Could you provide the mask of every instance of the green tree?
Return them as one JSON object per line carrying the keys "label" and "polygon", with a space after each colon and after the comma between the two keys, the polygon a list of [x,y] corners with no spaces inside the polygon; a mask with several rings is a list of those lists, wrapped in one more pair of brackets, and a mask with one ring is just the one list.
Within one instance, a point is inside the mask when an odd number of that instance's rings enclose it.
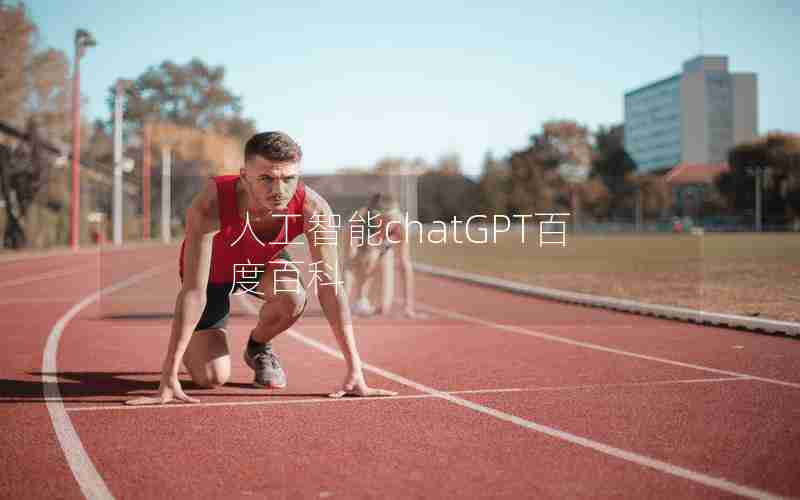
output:
{"label": "green tree", "polygon": [[762,194],[763,211],[765,218],[776,221],[791,220],[797,225],[800,220],[800,135],[777,132],[773,132],[754,141],[740,144],[730,150],[728,156],[730,170],[717,178],[716,185],[721,195],[735,211],[752,211],[755,204],[754,173],[759,169],[764,169],[764,180]]}
{"label": "green tree", "polygon": [[[126,120],[133,123],[135,127],[141,127],[146,120],[157,119],[184,126],[213,131],[222,134],[237,137],[244,141],[255,132],[255,121],[242,116],[241,98],[225,86],[225,68],[221,66],[209,66],[199,59],[195,58],[185,64],[181,65],[168,60],[155,67],[149,67],[144,73],[137,77],[128,93],[125,112]],[[108,98],[109,116],[113,110],[115,88],[112,84],[109,90]]]}
{"label": "green tree", "polygon": [[483,213],[491,215],[505,215],[508,211],[508,200],[510,188],[509,179],[509,171],[508,166],[495,160],[491,152],[487,152],[484,158],[482,173],[478,184],[478,188],[480,193],[480,208]]}
{"label": "green tree", "polygon": [[619,214],[625,206],[630,204],[629,198],[634,195],[635,187],[631,178],[637,167],[634,161],[624,148],[624,127],[620,125],[613,125],[609,127],[600,126],[595,135],[595,144],[592,164],[591,177],[601,179],[608,189],[610,198],[608,210],[611,215]]}
{"label": "green tree", "polygon": [[68,62],[64,53],[54,49],[36,50],[36,27],[22,2],[12,6],[0,0],[0,109],[0,118],[5,132],[20,139],[15,141],[0,140],[0,190],[5,208],[4,246],[18,248],[27,247],[35,231],[44,229],[31,220],[33,204],[45,207],[49,177],[53,174],[51,153],[45,154],[44,142],[62,142],[69,130],[68,121],[69,113]]}

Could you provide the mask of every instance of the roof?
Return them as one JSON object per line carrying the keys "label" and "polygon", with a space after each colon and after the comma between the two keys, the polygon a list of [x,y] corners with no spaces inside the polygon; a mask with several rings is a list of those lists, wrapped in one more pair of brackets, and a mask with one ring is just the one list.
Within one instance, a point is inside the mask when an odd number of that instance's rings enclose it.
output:
{"label": "roof", "polygon": [[633,95],[652,88],[666,83],[676,79],[680,79],[682,75],[681,72],[646,84],[637,88],[629,90],[623,93],[625,98],[629,97]]}
{"label": "roof", "polygon": [[665,181],[670,184],[677,185],[704,184],[711,184],[720,175],[730,170],[727,163],[713,164],[696,164],[682,163],[671,169],[665,176]]}

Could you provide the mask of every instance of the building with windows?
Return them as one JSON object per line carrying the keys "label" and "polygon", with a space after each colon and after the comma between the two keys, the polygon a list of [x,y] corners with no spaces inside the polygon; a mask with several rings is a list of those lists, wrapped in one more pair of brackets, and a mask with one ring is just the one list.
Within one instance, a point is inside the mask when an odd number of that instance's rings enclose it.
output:
{"label": "building with windows", "polygon": [[666,170],[682,163],[695,164],[718,164],[726,162],[728,150],[738,143],[755,139],[757,135],[757,78],[755,73],[729,73],[727,56],[699,56],[684,62],[681,73],[657,81],[627,92],[624,96],[624,140],[626,149],[642,172]]}

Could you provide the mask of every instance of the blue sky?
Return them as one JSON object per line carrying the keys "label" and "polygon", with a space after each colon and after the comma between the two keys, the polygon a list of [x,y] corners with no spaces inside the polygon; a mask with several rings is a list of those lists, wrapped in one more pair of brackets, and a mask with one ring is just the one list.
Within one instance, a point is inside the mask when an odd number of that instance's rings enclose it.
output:
{"label": "blue sky", "polygon": [[[73,30],[81,26],[92,32],[100,43],[82,60],[82,93],[88,97],[88,117],[107,116],[106,91],[118,77],[133,78],[167,58],[182,64],[194,57],[227,68],[226,84],[243,98],[245,114],[256,119],[259,130],[285,130],[300,141],[305,151],[304,172],[329,173],[341,166],[368,166],[385,155],[420,156],[432,162],[445,153],[460,153],[465,173],[477,176],[487,150],[499,156],[524,145],[548,118],[572,118],[590,126],[622,122],[624,91],[678,72],[683,61],[700,53],[697,1],[637,3],[617,1],[489,3],[466,7],[465,2],[445,1],[285,3],[246,1],[152,1],[130,2],[39,0],[26,3],[40,30],[40,46],[64,49],[71,59]],[[776,129],[800,132],[800,107],[797,103],[800,75],[796,29],[800,19],[790,1],[754,1],[704,2],[701,9],[704,54],[728,54],[732,71],[758,72],[760,133]]]}

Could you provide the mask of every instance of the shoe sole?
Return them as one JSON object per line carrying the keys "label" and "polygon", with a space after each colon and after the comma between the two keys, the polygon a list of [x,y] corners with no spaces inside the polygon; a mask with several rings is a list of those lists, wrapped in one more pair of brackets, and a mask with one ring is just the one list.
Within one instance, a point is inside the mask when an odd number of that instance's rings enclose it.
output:
{"label": "shoe sole", "polygon": [[252,385],[258,388],[269,389],[281,389],[286,388],[287,384],[280,385],[270,384],[265,385],[261,384],[254,380]]}
{"label": "shoe sole", "polygon": [[[254,380],[253,385],[258,388],[273,389],[281,389],[287,387],[287,382],[281,385],[273,384],[274,383],[266,384],[261,384]],[[248,367],[255,371],[255,367],[251,363],[247,355],[246,350],[243,354],[244,361]]]}

